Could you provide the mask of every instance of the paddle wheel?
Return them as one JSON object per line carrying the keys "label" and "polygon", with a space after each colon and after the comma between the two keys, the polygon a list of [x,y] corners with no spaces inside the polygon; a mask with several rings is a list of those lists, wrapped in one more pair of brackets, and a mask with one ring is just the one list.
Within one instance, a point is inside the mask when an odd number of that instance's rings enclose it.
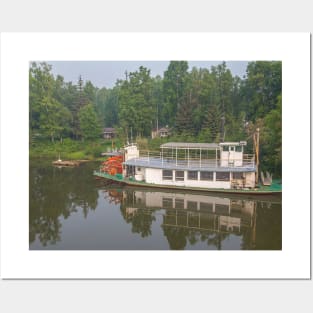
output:
{"label": "paddle wheel", "polygon": [[113,156],[109,158],[104,162],[103,161],[101,171],[109,174],[113,176],[114,176],[117,174],[122,174],[123,170],[123,165],[122,167],[123,160],[123,156],[121,155],[117,155],[119,156]]}

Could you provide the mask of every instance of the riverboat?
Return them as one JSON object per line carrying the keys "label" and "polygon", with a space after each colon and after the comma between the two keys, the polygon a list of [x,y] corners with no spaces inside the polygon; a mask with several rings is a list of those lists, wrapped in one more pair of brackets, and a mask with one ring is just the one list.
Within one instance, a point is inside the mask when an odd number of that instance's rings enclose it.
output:
{"label": "riverboat", "polygon": [[161,144],[159,152],[140,151],[135,143],[127,144],[118,156],[113,156],[103,163],[99,170],[93,172],[95,176],[100,177],[123,184],[137,186],[203,191],[211,191],[225,193],[272,194],[281,194],[282,190],[281,184],[273,184],[265,186],[258,184],[258,165],[254,154],[244,154],[244,147],[248,144],[244,141],[238,142],[206,143],[195,143],[173,142]]}

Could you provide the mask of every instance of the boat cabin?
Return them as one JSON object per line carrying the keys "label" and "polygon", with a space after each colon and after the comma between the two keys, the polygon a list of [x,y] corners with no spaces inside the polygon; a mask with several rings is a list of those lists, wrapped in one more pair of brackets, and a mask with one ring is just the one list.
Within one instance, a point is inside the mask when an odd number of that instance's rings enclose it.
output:
{"label": "boat cabin", "polygon": [[219,144],[220,148],[221,154],[220,162],[222,167],[235,166],[242,166],[243,162],[243,148],[246,144],[246,142],[242,141],[240,142],[224,142]]}
{"label": "boat cabin", "polygon": [[255,188],[255,176],[256,168],[253,155],[244,154],[244,147],[247,143],[242,141],[240,142],[208,143],[190,143],[174,142],[166,143],[160,146],[160,152],[140,151],[139,153],[138,147],[134,144],[129,145],[124,148],[123,176],[132,179],[152,184],[171,186],[179,186],[197,188],[220,189],[243,188]]}

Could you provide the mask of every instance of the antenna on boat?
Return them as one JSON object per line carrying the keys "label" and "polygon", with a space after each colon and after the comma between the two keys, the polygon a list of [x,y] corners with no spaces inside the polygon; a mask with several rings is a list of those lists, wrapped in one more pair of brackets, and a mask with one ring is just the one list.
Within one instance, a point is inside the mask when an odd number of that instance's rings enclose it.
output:
{"label": "antenna on boat", "polygon": [[130,137],[131,141],[131,144],[133,144],[132,130],[132,126],[131,128],[131,139]]}
{"label": "antenna on boat", "polygon": [[255,180],[256,184],[258,184],[259,174],[259,135],[260,129],[258,128],[257,127],[256,131],[253,136],[254,148],[255,148],[256,166],[256,175]]}

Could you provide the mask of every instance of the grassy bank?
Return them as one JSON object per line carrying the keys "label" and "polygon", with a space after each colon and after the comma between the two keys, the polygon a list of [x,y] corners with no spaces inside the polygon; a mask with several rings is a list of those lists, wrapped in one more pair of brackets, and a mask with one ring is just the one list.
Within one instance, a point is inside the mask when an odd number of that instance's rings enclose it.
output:
{"label": "grassy bank", "polygon": [[[52,142],[47,140],[43,140],[37,141],[30,147],[29,154],[30,158],[44,158],[59,159],[59,155],[62,160],[75,160],[84,159],[95,160],[101,158],[101,153],[112,149],[112,141],[108,140],[101,139],[90,141],[77,141],[69,139],[64,139],[63,142]],[[114,141],[114,149],[118,143],[115,142]]]}
{"label": "grassy bank", "polygon": [[[37,140],[31,145],[29,152],[30,158],[48,158],[56,161],[59,157],[63,160],[74,160],[85,159],[94,160],[101,159],[101,153],[112,150],[112,141],[110,140],[99,139],[91,141],[83,141],[67,139],[64,139],[63,142],[55,141],[54,143],[47,139],[43,139]],[[140,150],[159,150],[160,145],[168,141],[167,137],[163,139],[159,138],[152,139],[142,138],[137,138],[136,141]],[[121,140],[114,140],[113,145],[113,149],[120,149],[123,145]]]}

